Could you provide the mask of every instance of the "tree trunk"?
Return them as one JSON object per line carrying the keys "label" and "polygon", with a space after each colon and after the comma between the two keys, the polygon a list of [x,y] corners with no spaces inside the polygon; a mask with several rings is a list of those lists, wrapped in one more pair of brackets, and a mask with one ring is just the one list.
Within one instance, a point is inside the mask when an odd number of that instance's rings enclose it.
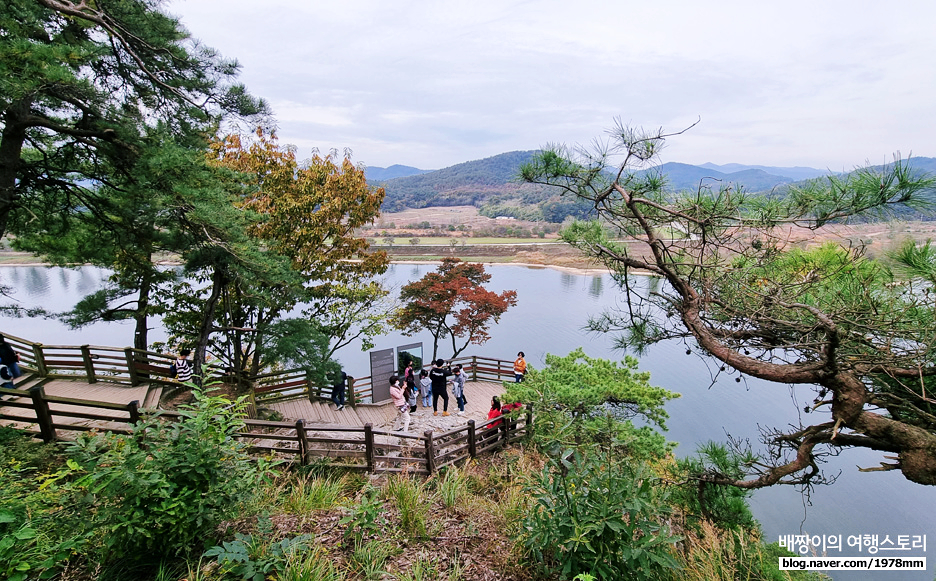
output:
{"label": "tree trunk", "polygon": [[226,283],[226,279],[220,267],[215,267],[212,276],[212,286],[211,293],[205,304],[203,317],[199,330],[193,361],[195,372],[192,380],[199,386],[203,385],[203,368],[206,362],[207,348],[211,335],[214,331],[214,316],[223,288]]}
{"label": "tree trunk", "polygon": [[22,148],[26,138],[27,120],[31,103],[24,98],[11,104],[9,108],[3,112],[4,127],[0,139],[0,239],[4,236],[8,223],[9,217],[16,205],[17,199],[16,185],[21,161]]}
{"label": "tree trunk", "polygon": [[[134,315],[135,324],[134,341],[134,348],[140,350],[144,351],[148,350],[148,310],[153,279],[153,273],[145,269],[140,279],[140,285],[138,291],[137,309]],[[150,254],[149,259],[153,258]]]}

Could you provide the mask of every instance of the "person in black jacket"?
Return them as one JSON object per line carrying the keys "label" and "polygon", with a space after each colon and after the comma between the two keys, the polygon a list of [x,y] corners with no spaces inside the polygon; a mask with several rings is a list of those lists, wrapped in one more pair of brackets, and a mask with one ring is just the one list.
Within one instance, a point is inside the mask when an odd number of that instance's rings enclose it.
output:
{"label": "person in black jacket", "polygon": [[429,377],[431,381],[434,416],[438,416],[438,400],[441,396],[443,400],[443,416],[450,416],[449,412],[447,411],[449,399],[446,387],[447,378],[453,375],[452,371],[447,368],[443,368],[444,360],[440,358],[435,361],[433,366],[429,373]]}
{"label": "person in black jacket", "polygon": [[347,379],[347,375],[345,371],[342,370],[336,373],[334,382],[333,382],[331,399],[336,406],[337,410],[342,410],[345,406],[345,394]]}
{"label": "person in black jacket", "polygon": [[0,333],[0,364],[6,366],[10,375],[9,381],[5,377],[3,383],[10,384],[6,387],[13,388],[13,384],[12,379],[20,377],[21,373],[18,364],[19,356],[6,341],[4,336]]}

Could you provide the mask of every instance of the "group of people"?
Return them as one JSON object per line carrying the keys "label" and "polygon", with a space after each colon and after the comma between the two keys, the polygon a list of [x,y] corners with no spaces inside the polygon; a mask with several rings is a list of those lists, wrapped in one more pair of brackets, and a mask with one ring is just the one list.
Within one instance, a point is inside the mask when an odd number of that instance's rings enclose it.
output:
{"label": "group of people", "polygon": [[419,403],[427,409],[431,398],[434,417],[439,415],[438,403],[441,397],[443,403],[442,416],[449,416],[449,396],[446,383],[452,382],[452,389],[458,408],[458,415],[464,415],[466,400],[464,388],[466,379],[464,370],[460,364],[446,367],[444,359],[437,359],[430,370],[420,370],[417,376],[412,359],[407,362],[402,378],[396,375],[389,377],[391,399],[399,412],[403,431],[408,431],[411,414],[417,410]]}
{"label": "group of people", "polygon": [[[461,364],[446,367],[444,359],[437,359],[429,371],[423,369],[416,373],[413,360],[407,361],[402,378],[395,374],[389,378],[391,398],[399,413],[399,420],[396,424],[405,432],[409,430],[411,418],[410,414],[415,413],[419,403],[427,409],[431,398],[434,416],[439,416],[438,401],[442,399],[442,416],[449,416],[449,397],[447,387],[448,382],[452,382],[452,390],[458,409],[457,415],[464,415],[467,401],[465,394],[465,373]],[[493,419],[522,405],[518,403],[502,406],[500,400],[495,396],[492,401],[491,409],[487,419]],[[522,382],[526,372],[526,364],[523,352],[519,352],[514,365],[515,382]],[[500,423],[490,426],[496,427]]]}

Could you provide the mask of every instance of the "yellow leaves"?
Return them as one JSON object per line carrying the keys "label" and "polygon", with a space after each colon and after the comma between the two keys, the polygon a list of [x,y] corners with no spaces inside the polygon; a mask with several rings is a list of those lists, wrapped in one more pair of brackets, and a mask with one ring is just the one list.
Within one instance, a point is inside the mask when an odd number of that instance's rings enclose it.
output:
{"label": "yellow leaves", "polygon": [[261,215],[265,218],[252,227],[251,234],[266,241],[271,249],[290,258],[294,268],[317,280],[327,279],[340,262],[356,259],[360,262],[342,264],[342,270],[364,275],[382,272],[388,262],[385,253],[367,253],[368,244],[365,239],[354,237],[354,229],[370,222],[377,217],[384,197],[383,189],[372,189],[367,184],[364,171],[355,166],[347,156],[338,161],[331,155],[314,154],[307,163],[298,164],[293,149],[280,147],[274,134],[267,135],[260,128],[249,142],[238,135],[229,135],[212,143],[209,157],[212,164],[238,172],[239,186],[242,190],[240,207]]}

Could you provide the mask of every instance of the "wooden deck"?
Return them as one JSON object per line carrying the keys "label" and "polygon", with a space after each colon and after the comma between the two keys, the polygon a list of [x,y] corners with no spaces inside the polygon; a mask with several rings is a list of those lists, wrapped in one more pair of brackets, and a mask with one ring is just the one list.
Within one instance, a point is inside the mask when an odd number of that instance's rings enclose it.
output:
{"label": "wooden deck", "polygon": [[[348,406],[339,411],[331,401],[311,402],[305,398],[271,404],[268,408],[279,412],[287,420],[303,419],[310,426],[362,427],[368,423],[378,429],[395,429],[398,417],[398,411],[388,402],[377,404],[360,404],[353,408]],[[153,407],[153,403],[158,400],[160,387],[143,384],[135,387],[105,382],[90,384],[83,381],[60,379],[40,381],[32,376],[17,379],[16,388],[23,391],[23,398],[29,398],[27,390],[34,385],[42,384],[48,396],[121,404],[126,404],[135,400],[141,402],[141,407]],[[420,400],[418,410],[411,415],[410,433],[421,434],[425,430],[446,431],[466,424],[468,420],[482,421],[486,419],[492,396],[504,394],[501,382],[466,382],[465,391],[467,401],[465,415],[458,415],[454,397],[449,389],[449,417],[442,416],[442,401],[439,402],[439,416],[434,416],[431,407],[423,408]],[[105,430],[114,427],[126,428],[126,421],[117,423],[58,415],[54,412],[89,412],[88,408],[59,403],[50,403],[55,424],[81,425]],[[0,413],[9,418],[0,420],[0,424],[32,431],[37,429],[33,410],[3,406],[0,402]],[[107,417],[126,418],[126,411],[95,409],[93,413]]]}
{"label": "wooden deck", "polygon": [[[90,384],[84,381],[60,379],[47,380],[41,382],[33,376],[25,376],[16,380],[15,388],[23,391],[23,398],[29,398],[28,390],[33,386],[41,383],[47,396],[120,404],[127,404],[134,400],[139,401],[142,407],[151,389],[149,385],[143,384],[135,387],[105,382]],[[49,406],[57,424],[78,425],[103,429],[114,427],[126,428],[126,421],[112,423],[104,421],[56,415],[56,412],[90,412],[87,407],[51,402]],[[31,431],[38,429],[33,411],[21,408],[7,407],[0,407],[0,414],[22,418],[22,421],[7,419],[0,420],[0,425],[9,426]],[[92,413],[102,416],[118,418],[128,418],[127,412],[100,408],[95,408]]]}
{"label": "wooden deck", "polygon": [[[269,404],[268,408],[279,412],[287,420],[303,419],[309,424],[319,424],[349,427],[360,427],[368,423],[372,424],[375,428],[391,428],[399,415],[390,402],[379,404],[360,404],[353,408],[348,406],[341,410],[337,410],[335,405],[329,401],[311,403],[307,398]],[[501,396],[505,390],[500,382],[479,382],[466,382],[465,395],[467,400],[465,415],[461,416],[456,415],[457,405],[449,387],[449,411],[451,415],[447,417],[442,416],[442,399],[439,400],[439,416],[432,416],[432,407],[423,408],[420,400],[418,410],[412,416],[410,432],[418,428],[449,428],[464,424],[470,419],[478,421],[487,418],[492,396]]]}

